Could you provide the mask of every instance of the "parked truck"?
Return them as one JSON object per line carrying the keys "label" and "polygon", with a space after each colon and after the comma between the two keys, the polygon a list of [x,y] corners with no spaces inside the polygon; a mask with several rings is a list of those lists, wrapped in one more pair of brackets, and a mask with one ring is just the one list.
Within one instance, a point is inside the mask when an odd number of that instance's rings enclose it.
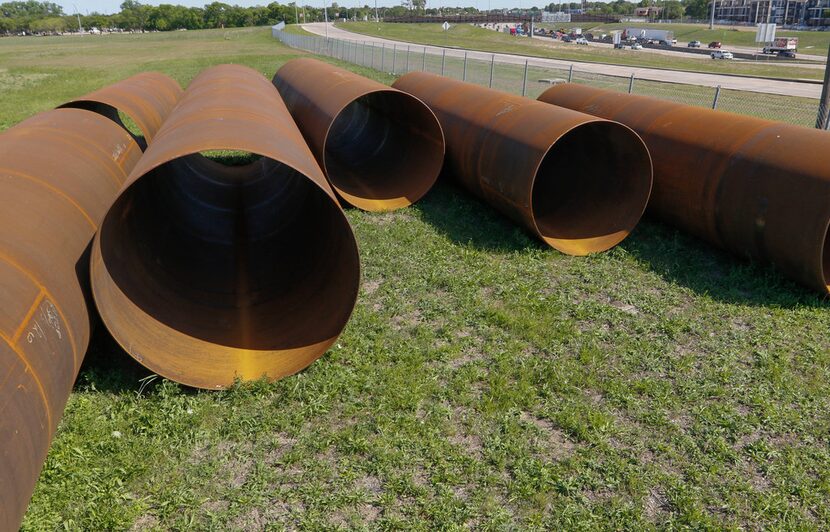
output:
{"label": "parked truck", "polygon": [[775,39],[772,43],[766,46],[762,50],[764,54],[772,54],[789,51],[792,52],[796,52],[798,47],[798,37],[780,37]]}
{"label": "parked truck", "polygon": [[626,28],[623,33],[622,40],[637,40],[641,42],[650,42],[659,43],[660,41],[664,41],[670,43],[674,41],[673,31],[637,28]]}

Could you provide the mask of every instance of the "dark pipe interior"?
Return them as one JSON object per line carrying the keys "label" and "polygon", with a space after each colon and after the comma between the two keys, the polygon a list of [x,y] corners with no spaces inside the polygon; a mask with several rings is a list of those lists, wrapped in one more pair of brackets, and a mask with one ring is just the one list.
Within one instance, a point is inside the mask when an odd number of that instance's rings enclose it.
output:
{"label": "dark pipe interior", "polygon": [[125,295],[145,312],[178,331],[209,342],[239,348],[274,350],[306,346],[338,335],[349,318],[356,294],[359,267],[353,234],[342,212],[332,199],[303,175],[276,161],[264,157],[244,166],[225,166],[195,154],[166,163],[145,175],[123,192],[101,226],[101,249],[106,268]]}
{"label": "dark pipe interior", "polygon": [[532,195],[532,207],[537,226],[544,239],[554,242],[557,248],[567,252],[588,253],[607,249],[609,241],[620,241],[639,221],[648,199],[651,186],[651,163],[647,150],[641,140],[629,129],[613,122],[601,121],[584,124],[570,131],[557,141],[546,155],[537,174]]}
{"label": "dark pipe interior", "polygon": [[434,182],[443,162],[443,137],[437,120],[424,104],[408,94],[390,90],[369,93],[353,101],[337,115],[327,135],[325,146],[325,170],[335,188],[350,195],[373,200],[405,198],[415,201],[426,193]]}

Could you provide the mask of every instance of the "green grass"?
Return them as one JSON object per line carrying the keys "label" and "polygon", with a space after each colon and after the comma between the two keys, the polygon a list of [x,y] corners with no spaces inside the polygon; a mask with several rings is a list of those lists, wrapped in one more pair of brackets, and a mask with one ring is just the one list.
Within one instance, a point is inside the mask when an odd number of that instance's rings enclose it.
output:
{"label": "green grass", "polygon": [[440,24],[410,24],[362,22],[337,23],[338,27],[357,33],[413,43],[488,51],[576,61],[598,62],[631,66],[664,68],[711,73],[737,74],[751,76],[803,79],[823,79],[823,70],[764,62],[736,61],[730,62],[712,61],[707,58],[695,59],[626,50],[616,50],[594,46],[583,46],[540,38],[536,39],[516,37],[466,24],[453,25],[448,31],[444,31]]}
{"label": "green grass", "polygon": [[[133,361],[99,327],[47,460],[24,524],[26,530],[206,529],[210,530],[275,528],[542,529],[766,528],[819,530],[830,520],[830,309],[825,301],[765,267],[737,260],[658,222],[644,221],[630,238],[608,253],[578,259],[552,251],[450,182],[443,182],[412,208],[386,214],[346,211],[360,244],[363,282],[355,313],[333,350],[302,373],[275,383],[254,382],[223,392],[196,391],[150,375]],[[0,84],[6,88],[0,108],[5,127],[64,100],[144,69],[162,70],[184,83],[208,65],[231,61],[250,65],[269,76],[285,61],[302,54],[273,42],[265,29],[115,36],[109,40],[0,39]],[[361,72],[387,83],[393,79],[364,68]]]}

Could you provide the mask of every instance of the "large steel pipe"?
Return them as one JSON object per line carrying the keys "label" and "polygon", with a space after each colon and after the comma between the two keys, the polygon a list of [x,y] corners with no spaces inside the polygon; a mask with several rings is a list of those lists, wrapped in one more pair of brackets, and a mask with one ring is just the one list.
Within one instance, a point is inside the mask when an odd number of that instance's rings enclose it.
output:
{"label": "large steel pipe", "polygon": [[290,61],[279,69],[273,80],[316,158],[339,197],[352,206],[371,211],[392,210],[410,205],[427,193],[436,180],[442,166],[444,155],[444,138],[436,117],[418,98],[318,60],[304,58]]}
{"label": "large steel pipe", "polygon": [[88,248],[98,224],[142,152],[128,133],[104,117],[83,110],[61,109],[41,113],[0,134],[0,530],[17,530],[23,516],[87,348],[90,335],[90,322],[85,294],[88,283]]}
{"label": "large steel pipe", "polygon": [[[324,353],[344,329],[355,303],[360,276],[356,240],[335,196],[272,83],[253,70],[243,66],[225,65],[205,70],[192,81],[181,100],[157,134],[102,223],[93,245],[91,267],[94,298],[105,325],[129,354],[156,373],[188,385],[205,388],[223,388],[237,379],[278,378],[300,371]],[[226,166],[201,155],[210,150],[240,150],[259,158],[242,166]]]}
{"label": "large steel pipe", "polygon": [[623,240],[637,224],[646,206],[651,186],[651,165],[648,151],[640,138],[626,126],[569,110],[556,108],[528,99],[431,74],[417,72],[401,76],[393,86],[418,97],[433,109],[441,124],[447,141],[447,162],[450,170],[467,188],[517,222],[522,223],[549,245],[567,254],[582,255],[606,250]]}
{"label": "large steel pipe", "polygon": [[183,91],[176,81],[166,75],[155,72],[144,72],[65,103],[61,107],[79,108],[93,111],[109,118],[130,132],[130,130],[120,117],[119,112],[127,116],[140,129],[141,135],[131,133],[143,150],[152,139],[179,100]]}
{"label": "large steel pipe", "polygon": [[648,212],[720,247],[742,256],[771,262],[786,275],[826,294],[830,275],[830,249],[828,231],[830,220],[830,136],[827,132],[744,116],[582,86],[562,85],[551,88],[539,97],[542,101],[624,123],[642,135],[654,159],[655,184]]}

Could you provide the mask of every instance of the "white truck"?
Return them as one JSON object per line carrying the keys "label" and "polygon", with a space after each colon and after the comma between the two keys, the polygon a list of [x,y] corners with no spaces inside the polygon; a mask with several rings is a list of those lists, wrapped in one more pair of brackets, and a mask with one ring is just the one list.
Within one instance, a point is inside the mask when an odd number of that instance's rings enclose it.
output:
{"label": "white truck", "polygon": [[781,52],[788,52],[786,51],[796,52],[798,47],[798,37],[781,37],[775,38],[772,43],[766,46],[762,50],[764,54],[773,54]]}

